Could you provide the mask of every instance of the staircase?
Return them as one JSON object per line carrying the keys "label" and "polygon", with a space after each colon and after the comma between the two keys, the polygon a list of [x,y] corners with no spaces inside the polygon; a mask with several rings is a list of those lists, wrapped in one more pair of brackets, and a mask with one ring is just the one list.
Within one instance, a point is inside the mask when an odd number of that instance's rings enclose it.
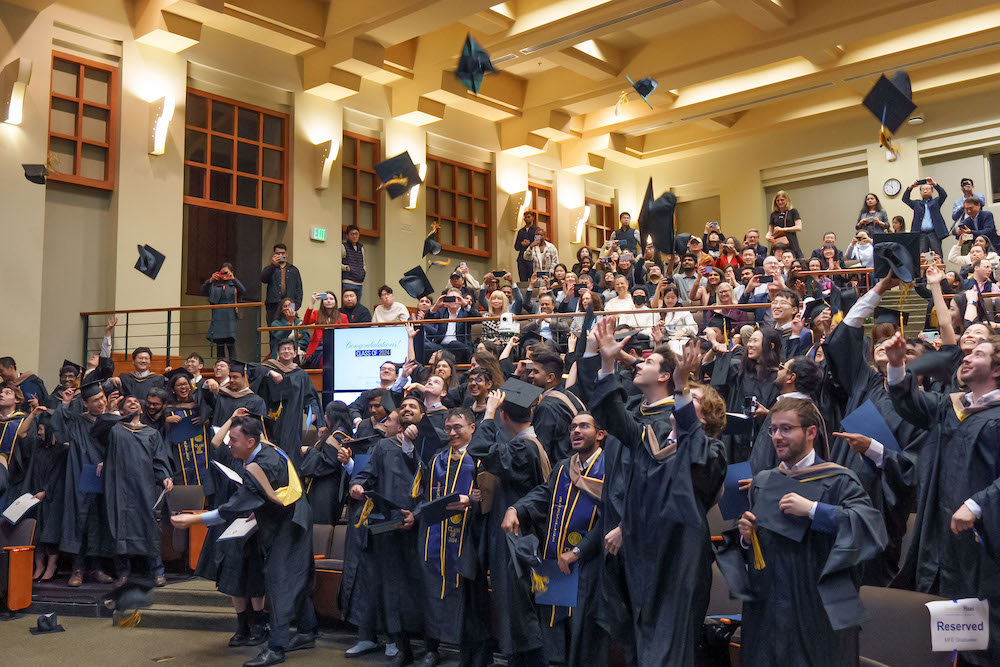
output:
{"label": "staircase", "polygon": [[[923,330],[926,315],[927,301],[911,288],[904,298],[899,288],[893,288],[884,295],[880,303],[881,306],[891,308],[909,313],[908,323],[905,327],[905,338],[914,338]],[[866,327],[866,333],[870,333],[871,327],[869,323]]]}
{"label": "staircase", "polygon": [[154,589],[151,594],[154,605],[142,610],[139,626],[145,628],[163,628],[193,630],[206,630],[233,633],[236,629],[236,616],[230,597],[217,591],[214,582],[196,578]]}

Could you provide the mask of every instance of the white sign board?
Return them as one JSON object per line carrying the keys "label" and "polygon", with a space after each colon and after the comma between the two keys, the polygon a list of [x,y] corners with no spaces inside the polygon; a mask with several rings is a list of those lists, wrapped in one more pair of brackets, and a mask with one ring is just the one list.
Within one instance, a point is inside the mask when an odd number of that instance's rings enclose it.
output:
{"label": "white sign board", "polygon": [[391,327],[355,328],[337,329],[334,333],[334,392],[363,391],[380,385],[379,370],[381,365],[387,361],[402,363],[408,355],[408,337],[404,326],[390,326]]}
{"label": "white sign board", "polygon": [[989,607],[987,601],[974,598],[929,602],[925,604],[930,612],[932,651],[966,651],[987,649],[989,637]]}

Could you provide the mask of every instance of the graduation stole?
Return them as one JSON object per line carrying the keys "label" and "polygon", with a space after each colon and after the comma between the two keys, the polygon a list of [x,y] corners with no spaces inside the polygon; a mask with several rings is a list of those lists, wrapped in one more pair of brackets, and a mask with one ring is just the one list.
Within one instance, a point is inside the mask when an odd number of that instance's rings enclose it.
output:
{"label": "graduation stole", "polygon": [[279,448],[267,441],[262,441],[262,445],[270,447],[283,458],[287,465],[288,479],[287,486],[274,489],[259,465],[253,466],[247,465],[246,471],[251,474],[261,487],[269,501],[286,507],[298,501],[302,496],[302,485],[293,465],[287,455]]}
{"label": "graduation stole", "polygon": [[143,382],[147,380],[155,377],[159,377],[158,375],[150,371],[145,376],[141,377],[136,375],[136,371],[132,370],[129,374],[135,382]]}
{"label": "graduation stole", "polygon": [[225,386],[220,386],[219,391],[227,395],[232,398],[240,398],[248,395],[254,393],[249,387],[245,387],[239,391],[235,391]]}
{"label": "graduation stole", "polygon": [[0,418],[0,454],[6,457],[9,462],[12,456],[17,443],[17,432],[26,416],[24,412],[16,410],[6,418]]}
{"label": "graduation stole", "polygon": [[1000,401],[993,401],[983,405],[973,406],[965,406],[963,402],[966,393],[961,392],[957,392],[950,395],[952,405],[959,422],[961,422],[970,415],[995,407],[1000,407]]}
{"label": "graduation stole", "polygon": [[[353,439],[350,434],[338,429],[335,431],[323,441],[318,440],[313,446],[315,448],[320,448],[325,443],[330,445],[338,452],[344,447],[336,436],[339,434],[348,442]],[[314,477],[306,477],[306,494],[310,493]]]}
{"label": "graduation stole", "polygon": [[641,403],[639,408],[641,416],[648,416],[662,414],[668,407],[672,409],[674,398],[672,395],[651,404],[644,402]]}
{"label": "graduation stole", "polygon": [[[188,485],[192,484],[201,485],[202,478],[208,476],[210,463],[207,442],[206,426],[201,423],[199,432],[191,438],[175,444],[184,484]],[[195,414],[195,409],[172,407],[171,411],[185,419]]]}
{"label": "graduation stole", "polygon": [[[436,564],[441,577],[440,599],[444,599],[447,588],[458,588],[460,580],[457,570],[458,560],[462,554],[467,530],[467,522],[469,511],[468,507],[462,514],[456,514],[445,521],[427,526],[425,538],[424,561]],[[477,463],[467,452],[461,452],[456,460],[452,455],[452,451],[450,447],[436,454],[431,463],[429,496],[428,500],[433,501],[454,493],[469,495],[475,486]]]}
{"label": "graduation stole", "polygon": [[597,454],[584,471],[577,453],[570,460],[568,473],[566,467],[559,468],[551,499],[545,541],[542,552],[542,559],[556,559],[565,551],[578,545],[586,532],[592,528],[596,515],[596,510],[600,500],[600,495],[595,496],[572,480],[574,467],[578,468],[578,480],[589,478],[592,482],[580,482],[585,486],[597,485],[602,488],[605,472],[603,450],[598,447]]}

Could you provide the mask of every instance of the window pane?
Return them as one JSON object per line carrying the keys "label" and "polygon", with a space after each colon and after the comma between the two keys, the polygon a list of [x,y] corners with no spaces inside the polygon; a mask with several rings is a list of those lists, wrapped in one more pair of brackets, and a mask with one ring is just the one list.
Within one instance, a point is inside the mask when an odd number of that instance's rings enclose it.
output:
{"label": "window pane", "polygon": [[374,200],[376,197],[376,188],[377,188],[375,176],[373,174],[365,172],[359,172],[358,175],[359,179],[358,196],[365,199]]}
{"label": "window pane", "polygon": [[476,250],[486,250],[486,228],[477,226],[474,229],[473,245],[472,248]]}
{"label": "window pane", "polygon": [[106,169],[108,152],[106,148],[85,144],[83,144],[81,151],[80,175],[87,178],[103,181],[107,178]]}
{"label": "window pane", "polygon": [[434,160],[428,160],[428,167],[425,179],[424,180],[426,186],[435,186],[438,184],[437,179],[438,162]]}
{"label": "window pane", "polygon": [[274,179],[282,179],[282,174],[281,163],[282,153],[268,148],[263,148],[262,173],[263,176]]}
{"label": "window pane", "polygon": [[238,114],[238,137],[255,141],[259,140],[259,121],[260,114],[251,110],[240,108]]}
{"label": "window pane", "polygon": [[204,198],[204,192],[205,170],[202,168],[189,165],[185,167],[185,181],[184,194],[193,197]]}
{"label": "window pane", "polygon": [[440,195],[440,207],[441,205],[440,215],[451,218],[451,217],[455,217],[455,195],[451,193],[443,192]]}
{"label": "window pane", "polygon": [[473,206],[474,215],[473,220],[479,223],[488,223],[487,216],[487,202],[480,200],[475,200]]}
{"label": "window pane", "polygon": [[457,218],[463,220],[470,220],[472,215],[470,198],[461,195],[458,200]]}
{"label": "window pane", "polygon": [[232,168],[233,152],[233,140],[215,135],[211,137],[211,160],[212,166],[230,169]]}
{"label": "window pane", "polygon": [[357,140],[346,136],[343,141],[343,165],[356,165],[356,148]]}
{"label": "window pane", "polygon": [[375,208],[374,204],[366,203],[363,202],[359,204],[359,209],[358,226],[362,229],[371,230],[375,230]]}
{"label": "window pane", "polygon": [[283,119],[265,114],[263,120],[263,141],[268,144],[278,146],[283,146],[283,133],[284,121]]}
{"label": "window pane", "polygon": [[241,206],[257,208],[257,187],[259,182],[258,179],[241,176],[237,176],[237,190],[236,203]]}
{"label": "window pane", "polygon": [[108,143],[108,123],[109,111],[85,105],[81,130],[81,136],[86,139],[97,142]]}
{"label": "window pane", "polygon": [[110,81],[111,73],[93,68],[85,67],[82,98],[87,101],[95,102],[101,104],[109,104],[110,100]]}
{"label": "window pane", "polygon": [[237,170],[249,174],[259,174],[258,162],[259,154],[259,145],[240,142],[238,143],[237,166]]}
{"label": "window pane", "polygon": [[52,153],[51,167],[54,172],[65,174],[72,174],[76,173],[76,152],[77,142],[54,137],[50,139],[49,151]]}
{"label": "window pane", "polygon": [[80,67],[78,64],[59,59],[55,59],[53,64],[52,79],[52,92],[58,94],[73,97],[78,97],[78,86]]}
{"label": "window pane", "polygon": [[210,199],[216,201],[227,203],[231,203],[232,199],[232,176],[228,173],[212,171],[210,177]]}
{"label": "window pane", "polygon": [[193,130],[186,130],[185,135],[185,159],[191,161],[202,163],[206,161],[207,136],[205,133]]}
{"label": "window pane", "polygon": [[268,211],[277,212],[282,212],[283,208],[282,193],[282,185],[268,182],[261,182],[262,200],[261,208]]}
{"label": "window pane", "polygon": [[233,135],[234,113],[235,111],[232,105],[213,100],[211,105],[212,113],[212,130],[226,134]]}
{"label": "window pane", "polygon": [[342,169],[342,193],[346,196],[357,196],[355,185],[355,176],[356,170],[346,167]]}
{"label": "window pane", "polygon": [[360,141],[359,144],[359,166],[367,167],[367,168],[372,169],[377,162],[375,154],[375,147],[373,143],[364,141]]}
{"label": "window pane", "polygon": [[439,173],[441,182],[440,187],[447,189],[454,189],[454,167],[451,165],[441,164]]}
{"label": "window pane", "polygon": [[207,128],[207,100],[202,97],[188,93],[185,113],[186,119],[186,124],[202,128]]}
{"label": "window pane", "polygon": [[429,189],[425,189],[426,197],[426,209],[427,213],[436,215],[438,212],[438,204],[439,196],[438,198],[439,190],[431,188]]}
{"label": "window pane", "polygon": [[357,204],[354,200],[348,199],[342,199],[342,226],[348,226],[355,223],[355,213]]}
{"label": "window pane", "polygon": [[77,103],[53,97],[50,116],[50,131],[56,133],[72,136],[76,136],[78,105]]}
{"label": "window pane", "polygon": [[486,175],[478,172],[473,174],[473,184],[474,182],[473,193],[478,197],[486,197]]}

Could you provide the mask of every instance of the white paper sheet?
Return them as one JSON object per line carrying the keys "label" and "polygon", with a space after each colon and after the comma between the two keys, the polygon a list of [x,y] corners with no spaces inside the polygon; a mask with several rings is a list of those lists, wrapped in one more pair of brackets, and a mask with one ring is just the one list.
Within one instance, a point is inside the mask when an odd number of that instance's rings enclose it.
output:
{"label": "white paper sheet", "polygon": [[6,508],[2,514],[4,518],[12,524],[17,524],[26,512],[41,501],[35,498],[29,493],[25,493],[14,501],[11,505]]}
{"label": "white paper sheet", "polygon": [[989,606],[987,601],[974,598],[928,602],[926,605],[930,613],[932,647],[932,651],[953,651],[986,650],[989,639]]}
{"label": "white paper sheet", "polygon": [[221,541],[240,538],[250,535],[256,528],[257,522],[254,516],[246,518],[241,518],[234,520],[232,524],[221,534],[217,541]]}
{"label": "white paper sheet", "polygon": [[238,484],[243,484],[243,480],[241,476],[237,472],[226,466],[217,461],[213,461],[214,465],[216,465],[227,477],[233,481]]}

